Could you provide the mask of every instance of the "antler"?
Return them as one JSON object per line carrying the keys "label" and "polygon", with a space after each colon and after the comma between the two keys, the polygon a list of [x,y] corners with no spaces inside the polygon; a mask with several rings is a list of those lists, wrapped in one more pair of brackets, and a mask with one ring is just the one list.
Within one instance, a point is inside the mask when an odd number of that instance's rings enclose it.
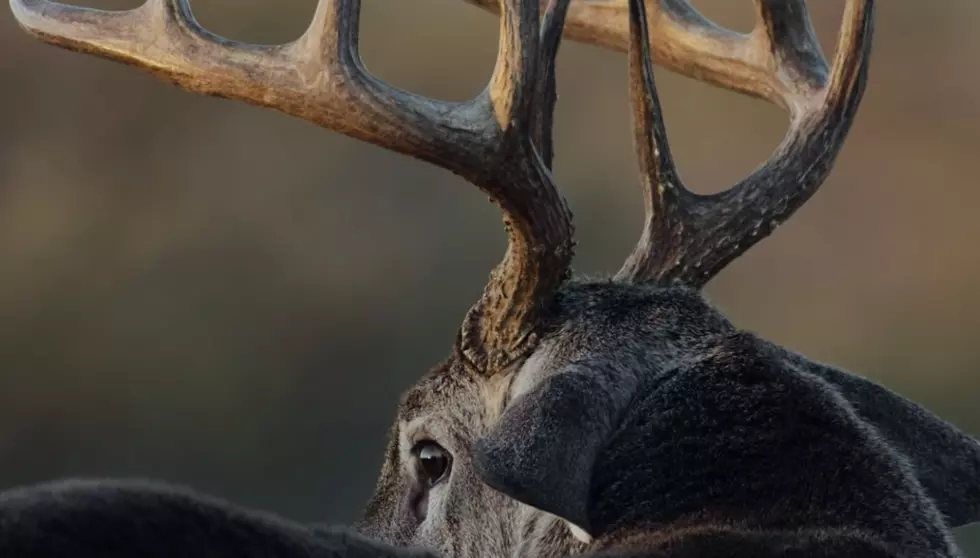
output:
{"label": "antler", "polygon": [[[50,44],[135,65],[190,91],[240,100],[276,109],[349,136],[441,166],[474,183],[502,209],[509,242],[505,256],[492,273],[484,294],[467,315],[460,338],[462,353],[479,371],[496,372],[530,349],[538,315],[567,276],[573,249],[571,216],[550,175],[550,135],[555,96],[553,71],[569,0],[550,0],[540,29],[539,0],[500,0],[498,10],[503,13],[497,63],[486,91],[471,101],[460,103],[431,100],[390,86],[366,71],[358,54],[359,0],[320,0],[310,29],[296,42],[279,46],[258,46],[228,40],[203,29],[194,19],[187,0],[148,0],[141,7],[122,12],[109,12],[54,3],[48,0],[9,0],[15,16],[24,28]],[[535,143],[545,146],[544,159],[537,152]]]}
{"label": "antler", "polygon": [[[633,102],[637,152],[645,188],[646,220],[641,240],[616,277],[621,280],[681,282],[700,288],[738,256],[770,233],[809,199],[829,173],[849,131],[865,87],[873,30],[874,0],[848,0],[832,70],[827,65],[809,18],[804,0],[754,0],[757,17],[756,28],[746,36],[718,26],[700,14],[685,0],[606,0],[575,0],[569,9],[566,36],[579,41],[629,51],[631,97]],[[697,195],[684,187],[672,160],[655,88],[652,61],[696,79],[770,101],[788,110],[791,125],[784,140],[765,164],[727,191],[709,196]],[[466,0],[495,12],[490,0]]]}
{"label": "antler", "polygon": [[[749,40],[755,49],[742,54],[746,60],[761,59],[764,53],[771,60],[773,81],[778,79],[789,86],[782,98],[791,118],[789,131],[769,161],[730,189],[711,196],[700,196],[686,189],[679,178],[671,156],[653,78],[650,44],[643,2],[631,0],[630,87],[636,125],[635,140],[646,200],[646,220],[641,240],[616,277],[631,280],[679,281],[700,287],[722,270],[726,265],[785,221],[813,195],[830,171],[848,133],[865,87],[873,26],[874,0],[847,0],[843,26],[830,77],[803,0],[756,0],[758,24]],[[663,8],[682,5],[681,0],[663,4]]]}

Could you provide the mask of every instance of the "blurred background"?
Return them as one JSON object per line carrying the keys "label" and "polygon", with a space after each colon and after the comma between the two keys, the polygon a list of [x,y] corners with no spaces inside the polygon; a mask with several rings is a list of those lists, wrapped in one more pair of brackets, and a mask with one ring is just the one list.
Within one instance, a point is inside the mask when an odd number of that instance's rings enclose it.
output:
{"label": "blurred background", "polygon": [[[45,46],[22,33],[6,8],[0,10],[0,436],[0,488],[65,476],[136,476],[163,479],[305,520],[350,522],[370,494],[399,393],[447,353],[464,312],[480,293],[506,242],[497,212],[476,189],[448,173],[262,108],[189,94],[125,66]],[[926,9],[916,0],[880,1],[870,84],[860,113],[834,172],[818,194],[776,233],[733,264],[707,288],[709,296],[737,324],[793,349],[873,378],[974,434],[980,434],[980,143],[980,2],[950,0]],[[560,55],[556,174],[577,218],[579,274],[613,273],[638,239],[643,211],[632,150],[624,55],[567,42]],[[362,14],[363,57],[371,70],[393,84],[435,97],[462,100],[480,92],[492,69],[498,29],[495,18],[458,0],[367,0]],[[722,190],[765,160],[785,132],[785,116],[775,107],[662,71],[658,78],[673,149],[687,184],[701,193]],[[192,5],[201,24],[229,38],[280,44],[300,36],[312,15],[315,0],[195,0]],[[753,22],[749,1],[699,0],[696,7],[733,29],[748,30]],[[843,0],[809,2],[826,50],[832,53]],[[980,527],[957,532],[968,556],[980,558]],[[113,9],[137,6],[138,0],[85,0],[83,5]]]}

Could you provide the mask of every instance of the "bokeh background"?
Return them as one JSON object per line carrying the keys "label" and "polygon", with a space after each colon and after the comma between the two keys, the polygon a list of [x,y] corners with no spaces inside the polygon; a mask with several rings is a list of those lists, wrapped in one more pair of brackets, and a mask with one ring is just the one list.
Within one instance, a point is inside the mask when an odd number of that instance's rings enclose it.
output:
{"label": "bokeh background", "polygon": [[[304,520],[351,521],[370,493],[398,394],[446,354],[464,312],[479,293],[505,242],[497,212],[476,189],[445,172],[271,111],[189,94],[121,65],[44,46],[20,31],[5,7],[0,20],[0,488],[65,476],[137,476],[164,479]],[[980,74],[980,2],[887,0],[880,3],[872,72],[865,101],[835,171],[820,192],[788,223],[726,270],[708,289],[709,296],[738,324],[811,357],[856,370],[917,401],[970,432],[980,434]],[[642,212],[631,143],[625,55],[567,42],[560,56],[556,175],[577,217],[580,274],[602,274],[616,270],[639,234]],[[498,25],[493,17],[458,0],[367,0],[363,12],[363,55],[371,71],[400,86],[438,98],[465,99],[480,92],[493,66]],[[688,185],[701,192],[718,191],[766,159],[785,131],[785,118],[772,106],[661,71],[658,76],[674,151]],[[315,0],[195,0],[192,5],[201,23],[222,35],[260,43],[282,43],[300,36],[311,16]],[[749,30],[753,20],[748,0],[699,0],[694,5],[734,29]],[[843,0],[809,2],[826,50],[832,52]],[[980,527],[957,532],[968,556],[980,557]],[[136,6],[137,0],[85,0],[84,5],[112,9]]]}

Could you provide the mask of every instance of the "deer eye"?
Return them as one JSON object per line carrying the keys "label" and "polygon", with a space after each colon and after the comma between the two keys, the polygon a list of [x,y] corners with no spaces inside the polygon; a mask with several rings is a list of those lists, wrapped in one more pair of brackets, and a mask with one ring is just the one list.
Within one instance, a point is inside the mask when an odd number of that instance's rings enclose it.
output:
{"label": "deer eye", "polygon": [[414,452],[417,458],[419,471],[422,476],[430,487],[442,480],[447,474],[450,469],[452,459],[449,453],[439,445],[431,441],[422,441],[416,445]]}

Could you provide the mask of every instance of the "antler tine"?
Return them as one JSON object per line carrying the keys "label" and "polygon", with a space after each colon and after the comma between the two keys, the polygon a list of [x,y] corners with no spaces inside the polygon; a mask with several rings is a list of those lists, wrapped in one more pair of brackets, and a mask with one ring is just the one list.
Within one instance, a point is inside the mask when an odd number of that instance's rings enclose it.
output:
{"label": "antler tine", "polygon": [[644,180],[646,204],[646,220],[641,240],[616,277],[620,280],[670,282],[682,282],[699,288],[724,268],[727,264],[770,233],[808,200],[827,176],[843,144],[864,91],[873,29],[874,0],[848,0],[832,73],[828,83],[825,63],[801,0],[757,0],[760,24],[755,35],[766,37],[769,49],[793,96],[784,96],[791,115],[790,130],[770,160],[726,192],[703,197],[684,189],[671,159],[654,84],[646,19],[641,1],[630,0],[633,26],[630,57],[631,90],[637,121],[637,149]]}
{"label": "antler tine", "polygon": [[[649,0],[647,8],[653,39],[650,46],[652,59],[660,66],[698,80],[772,102],[789,110],[797,94],[798,82],[781,73],[766,36],[768,29],[759,27],[751,34],[741,34],[719,26],[705,17],[685,0]],[[628,0],[573,0],[569,10],[565,33],[566,39],[625,52],[630,44]],[[819,46],[807,21],[806,26],[790,23],[794,34],[795,46],[783,40],[775,41],[805,59],[819,59]],[[805,7],[797,2],[782,2],[778,0],[754,0],[760,18],[769,12],[786,21],[807,17]],[[500,14],[497,0],[464,0],[488,11]],[[823,85],[818,71],[809,77],[815,85]],[[816,58],[805,53],[813,47]],[[805,26],[809,33],[798,33]],[[783,32],[777,27],[772,27],[778,33]]]}
{"label": "antler tine", "polygon": [[568,5],[568,1],[550,0],[542,18],[539,60],[537,75],[535,97],[539,101],[539,106],[532,116],[535,118],[534,131],[535,144],[542,159],[548,169],[552,167],[554,155],[553,138],[552,139],[554,111],[557,101],[556,64],[558,51],[561,43]]}
{"label": "antler tine", "polygon": [[638,246],[618,274],[617,279],[655,278],[665,264],[678,258],[676,242],[663,242],[683,238],[691,207],[696,203],[697,196],[686,188],[680,180],[670,149],[655,83],[645,2],[631,0],[629,4],[630,12],[630,45],[628,53],[629,87],[634,123],[634,140],[645,199],[645,223]]}
{"label": "antler tine", "polygon": [[782,87],[783,104],[792,112],[800,108],[794,101],[804,100],[816,91],[826,86],[828,67],[815,31],[811,23],[804,0],[754,0],[757,17],[757,22],[752,34],[754,40],[770,53],[769,71],[777,77]]}
{"label": "antler tine", "polygon": [[480,371],[493,373],[529,350],[539,313],[566,278],[573,250],[571,216],[548,171],[533,142],[549,136],[554,102],[553,63],[569,0],[555,0],[549,5],[544,47],[540,43],[538,0],[499,0],[498,10],[503,13],[497,64],[486,90],[474,100],[462,103],[433,100],[397,89],[373,76],[363,66],[358,52],[359,0],[320,0],[309,30],[297,41],[282,46],[259,46],[228,40],[203,29],[194,19],[187,0],[147,0],[141,7],[119,13],[58,4],[49,0],[9,0],[15,17],[25,29],[50,44],[138,66],[189,91],[235,99],[271,108],[370,143],[442,166],[483,189],[502,210],[509,243],[505,256],[492,273],[482,298],[468,313],[460,334],[460,352]]}
{"label": "antler tine", "polygon": [[460,171],[475,165],[472,141],[458,145],[459,136],[473,134],[459,125],[489,125],[476,119],[460,119],[460,107],[428,99],[385,85],[365,71],[358,56],[357,31],[360,0],[321,0],[313,24],[301,40],[281,46],[258,46],[225,39],[202,28],[192,15],[188,0],[147,0],[142,6],[126,11],[106,11],[66,5],[46,0],[9,0],[14,14],[22,27],[43,40],[66,49],[88,53],[137,66],[188,91],[224,97],[272,108],[365,141]]}

